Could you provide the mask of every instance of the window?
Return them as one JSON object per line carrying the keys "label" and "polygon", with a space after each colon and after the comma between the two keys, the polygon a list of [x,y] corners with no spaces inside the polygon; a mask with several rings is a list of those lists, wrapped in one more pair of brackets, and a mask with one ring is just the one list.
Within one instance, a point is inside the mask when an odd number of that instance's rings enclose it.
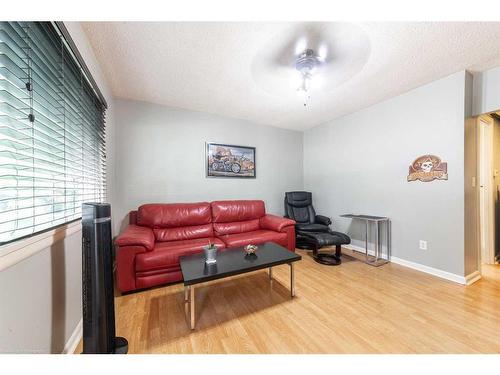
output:
{"label": "window", "polygon": [[75,54],[67,39],[62,36],[61,29],[51,22],[0,22],[0,245],[81,218],[81,204],[87,201],[102,202],[105,198],[105,156],[105,106]]}

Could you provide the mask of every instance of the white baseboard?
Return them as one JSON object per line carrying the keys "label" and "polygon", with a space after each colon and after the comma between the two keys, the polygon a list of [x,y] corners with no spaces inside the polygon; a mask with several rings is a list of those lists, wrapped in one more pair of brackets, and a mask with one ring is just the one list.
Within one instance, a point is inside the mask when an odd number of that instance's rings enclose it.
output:
{"label": "white baseboard", "polygon": [[451,281],[464,285],[466,285],[466,280],[464,276],[459,275],[431,267],[392,256],[391,257],[391,262],[426,273],[445,279]]}
{"label": "white baseboard", "polygon": [[[348,248],[348,249],[365,254],[366,251],[365,248],[355,245],[350,244],[348,245],[343,245],[342,247]],[[369,255],[373,256],[375,255],[375,251],[369,249],[368,252]]]}
{"label": "white baseboard", "polygon": [[[389,259],[394,263],[416,270],[436,276],[444,279],[458,283],[464,285],[469,285],[466,277],[445,271],[435,268],[427,266],[417,263],[393,256]],[[353,245],[346,245],[345,247],[354,251],[365,253],[365,249],[359,246]],[[471,276],[471,280],[477,276],[481,277],[480,275],[476,275],[472,274],[467,277]],[[374,250],[368,250],[369,255],[374,255]],[[479,279],[474,279],[476,280],[469,282],[471,283]]]}
{"label": "white baseboard", "polygon": [[470,285],[477,281],[481,279],[481,273],[478,271],[476,271],[470,274],[465,277],[466,285]]}
{"label": "white baseboard", "polygon": [[65,354],[73,354],[80,341],[82,337],[83,331],[83,319],[81,319],[78,323],[70,337],[66,343],[62,353]]}

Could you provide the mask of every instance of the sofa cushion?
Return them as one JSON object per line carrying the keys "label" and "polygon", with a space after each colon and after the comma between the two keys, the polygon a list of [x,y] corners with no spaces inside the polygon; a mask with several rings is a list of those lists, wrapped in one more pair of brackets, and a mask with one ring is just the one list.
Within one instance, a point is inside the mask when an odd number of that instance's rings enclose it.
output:
{"label": "sofa cushion", "polygon": [[136,255],[135,268],[137,272],[148,271],[163,268],[169,268],[178,265],[180,256],[196,254],[202,252],[202,248],[210,243],[214,244],[220,248],[224,248],[225,244],[220,239],[214,238],[198,238],[200,239],[183,240],[179,241],[161,242],[156,243],[153,251]]}
{"label": "sofa cushion", "polygon": [[252,220],[243,221],[224,223],[214,223],[213,226],[215,232],[217,236],[253,231],[260,229],[260,224],[259,219],[254,219]]}
{"label": "sofa cushion", "polygon": [[153,228],[171,228],[210,224],[211,222],[211,210],[209,202],[200,202],[198,203],[186,203],[164,204],[147,204],[139,207],[137,215],[137,225],[146,226]]}
{"label": "sofa cushion", "polygon": [[236,234],[223,235],[220,238],[226,245],[229,248],[239,247],[244,246],[248,244],[260,244],[266,242],[274,242],[281,245],[286,246],[287,244],[287,233],[278,232],[267,230],[257,230],[255,231],[247,232]]}
{"label": "sofa cushion", "polygon": [[153,229],[154,234],[157,242],[159,242],[185,240],[191,239],[212,237],[214,236],[212,224],[206,224],[204,225],[190,226],[171,228],[161,228]]}
{"label": "sofa cushion", "polygon": [[245,221],[256,219],[258,219],[265,215],[265,206],[263,200],[237,200],[235,201],[215,201],[211,203],[212,213],[212,221],[215,223],[227,223]]}

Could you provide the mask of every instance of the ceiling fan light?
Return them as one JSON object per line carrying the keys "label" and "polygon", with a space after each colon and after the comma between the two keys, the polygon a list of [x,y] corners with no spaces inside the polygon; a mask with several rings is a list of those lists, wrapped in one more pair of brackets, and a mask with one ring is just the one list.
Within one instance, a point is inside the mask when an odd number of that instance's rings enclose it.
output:
{"label": "ceiling fan light", "polygon": [[307,41],[305,37],[301,37],[297,42],[295,46],[295,55],[297,56],[301,54],[305,50],[307,45]]}
{"label": "ceiling fan light", "polygon": [[324,62],[326,59],[328,54],[328,50],[326,45],[322,43],[318,49],[318,59],[322,62]]}
{"label": "ceiling fan light", "polygon": [[[316,68],[321,62],[321,58],[311,49],[305,49],[297,58],[295,62],[295,67],[298,72],[300,72],[302,79],[301,83],[297,91],[303,98],[304,106],[305,108],[310,100],[310,96],[312,77],[314,72]],[[323,49],[322,53],[326,54],[326,48]]]}

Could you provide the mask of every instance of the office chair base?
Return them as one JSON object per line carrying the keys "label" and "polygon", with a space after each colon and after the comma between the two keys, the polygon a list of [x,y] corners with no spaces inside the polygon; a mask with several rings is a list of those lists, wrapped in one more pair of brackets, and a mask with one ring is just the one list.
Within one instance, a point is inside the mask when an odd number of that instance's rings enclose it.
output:
{"label": "office chair base", "polygon": [[342,263],[341,256],[342,254],[341,249],[341,245],[336,245],[335,248],[335,253],[331,254],[331,253],[318,253],[319,247],[316,247],[313,251],[313,257],[315,261],[319,263],[324,265],[335,266],[339,265]]}
{"label": "office chair base", "polygon": [[338,257],[336,255],[328,254],[315,254],[314,256],[313,254],[313,259],[318,263],[325,265],[332,266],[336,266],[341,264],[342,260]]}

